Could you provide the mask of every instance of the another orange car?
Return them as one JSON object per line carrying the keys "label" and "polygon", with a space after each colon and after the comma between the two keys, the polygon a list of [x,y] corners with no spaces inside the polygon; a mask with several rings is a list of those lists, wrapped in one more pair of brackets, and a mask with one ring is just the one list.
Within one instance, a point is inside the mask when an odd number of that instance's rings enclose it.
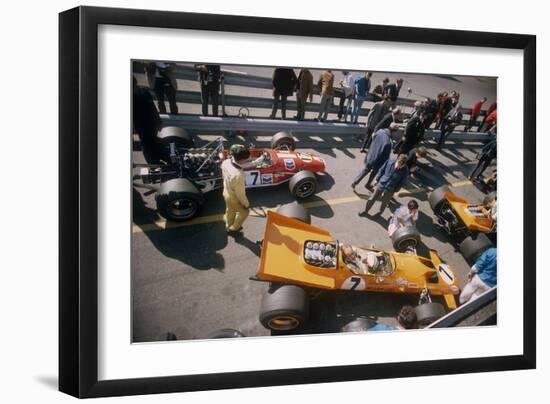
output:
{"label": "another orange car", "polygon": [[423,292],[430,295],[443,297],[449,309],[456,308],[455,296],[460,292],[458,280],[450,267],[441,260],[436,251],[430,250],[430,259],[407,253],[388,252],[372,247],[357,247],[334,239],[328,231],[311,225],[294,217],[289,217],[272,211],[268,212],[258,272],[253,279],[284,285],[269,293],[264,299],[259,321],[267,328],[273,330],[288,330],[298,327],[304,322],[307,315],[307,290],[341,290],[416,294],[420,296]]}

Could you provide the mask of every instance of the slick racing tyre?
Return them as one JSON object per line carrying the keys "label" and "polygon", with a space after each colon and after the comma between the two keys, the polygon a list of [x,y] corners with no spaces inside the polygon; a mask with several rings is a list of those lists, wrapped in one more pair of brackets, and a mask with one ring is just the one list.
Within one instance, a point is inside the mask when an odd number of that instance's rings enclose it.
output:
{"label": "slick racing tyre", "polygon": [[267,293],[262,300],[259,319],[261,324],[266,328],[273,331],[288,331],[293,330],[303,325],[306,320],[308,313],[308,301],[306,292],[303,288],[293,285],[284,285]]}
{"label": "slick racing tyre", "polygon": [[401,252],[405,251],[409,248],[415,248],[420,242],[421,238],[420,234],[415,226],[405,226],[398,229],[392,234],[391,238],[394,249],[398,252]]}
{"label": "slick racing tyre", "polygon": [[314,173],[310,171],[305,170],[299,172],[292,177],[289,182],[289,187],[291,194],[295,197],[300,199],[304,199],[309,197],[316,193],[317,185],[317,181],[316,177]]}
{"label": "slick racing tyre", "polygon": [[286,149],[291,151],[295,149],[295,141],[293,137],[290,133],[286,132],[278,132],[272,137],[271,142],[271,149]]}
{"label": "slick racing tyre", "polygon": [[311,216],[306,208],[300,204],[296,202],[280,206],[277,210],[277,214],[278,213],[287,217],[293,218],[305,223],[311,224]]}
{"label": "slick racing tyre", "polygon": [[436,189],[430,193],[428,200],[431,208],[437,214],[438,212],[446,201],[445,192],[451,192],[449,186],[445,185]]}
{"label": "slick racing tyre", "polygon": [[417,320],[417,328],[424,328],[446,314],[445,310],[442,304],[431,302],[429,303],[425,303],[417,306],[415,309]]}
{"label": "slick racing tyre", "polygon": [[204,200],[202,194],[192,182],[184,178],[178,178],[169,180],[160,184],[160,189],[156,195],[157,210],[166,219],[179,222],[189,220],[197,214],[201,207]]}

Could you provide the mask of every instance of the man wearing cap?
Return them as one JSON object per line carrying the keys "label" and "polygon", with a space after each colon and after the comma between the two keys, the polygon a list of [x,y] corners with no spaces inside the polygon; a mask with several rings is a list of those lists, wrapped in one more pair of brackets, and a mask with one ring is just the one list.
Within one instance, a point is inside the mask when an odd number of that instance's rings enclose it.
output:
{"label": "man wearing cap", "polygon": [[223,194],[226,206],[225,218],[226,230],[231,233],[241,231],[243,223],[249,214],[249,202],[246,196],[245,185],[245,174],[240,164],[246,162],[250,155],[249,149],[242,145],[237,144],[230,147],[230,153],[231,157],[227,159],[222,163],[221,167],[224,187]]}
{"label": "man wearing cap", "polygon": [[357,214],[360,216],[366,216],[372,206],[378,199],[382,202],[378,214],[384,213],[383,212],[392,198],[395,192],[398,192],[408,177],[408,168],[406,164],[407,159],[407,155],[401,153],[397,158],[388,160],[380,169],[375,179],[375,183],[376,189],[368,200],[364,211]]}

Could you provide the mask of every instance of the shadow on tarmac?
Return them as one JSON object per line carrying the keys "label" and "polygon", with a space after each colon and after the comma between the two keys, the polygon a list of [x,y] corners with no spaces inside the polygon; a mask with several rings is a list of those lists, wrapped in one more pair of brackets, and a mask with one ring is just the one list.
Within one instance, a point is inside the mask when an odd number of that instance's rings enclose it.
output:
{"label": "shadow on tarmac", "polygon": [[[143,232],[151,241],[157,250],[166,256],[177,260],[197,270],[207,270],[214,269],[223,271],[225,267],[225,259],[219,251],[226,247],[228,238],[223,222],[215,222],[200,226],[195,226],[176,228],[166,231],[160,227],[156,230],[151,230]],[[154,224],[159,217],[156,211],[146,206],[139,192],[133,189],[133,216],[134,222],[137,226]]]}

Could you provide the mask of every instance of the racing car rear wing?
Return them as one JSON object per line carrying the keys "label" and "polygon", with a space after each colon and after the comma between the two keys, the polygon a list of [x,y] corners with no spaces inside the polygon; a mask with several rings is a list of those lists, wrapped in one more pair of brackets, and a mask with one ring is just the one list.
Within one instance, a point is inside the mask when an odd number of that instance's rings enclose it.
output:
{"label": "racing car rear wing", "polygon": [[304,241],[313,239],[321,241],[333,241],[331,234],[327,231],[302,222],[296,219],[287,217],[272,211],[268,211],[259,267],[255,279],[274,282],[285,282],[301,284],[319,288],[334,288],[335,281],[332,277],[313,272],[308,269],[302,259]]}

